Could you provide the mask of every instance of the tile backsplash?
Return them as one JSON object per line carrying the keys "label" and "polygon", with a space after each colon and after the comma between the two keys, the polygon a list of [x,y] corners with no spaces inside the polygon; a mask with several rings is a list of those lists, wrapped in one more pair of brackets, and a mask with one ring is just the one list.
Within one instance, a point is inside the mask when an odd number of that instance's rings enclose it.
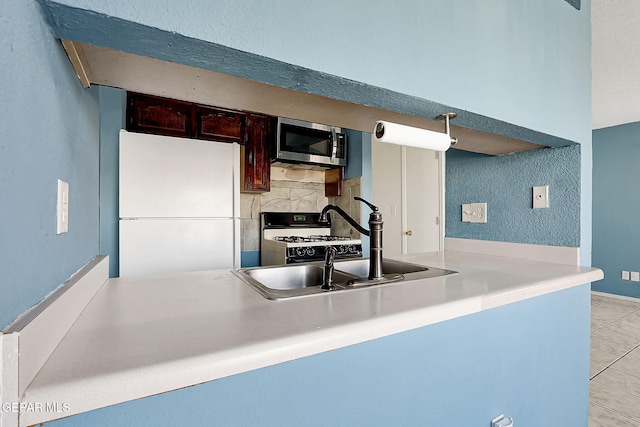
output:
{"label": "tile backsplash", "polygon": [[[353,201],[353,196],[360,196],[360,177],[343,181],[343,196],[329,198],[325,197],[324,172],[304,169],[294,169],[278,167],[271,167],[271,191],[263,193],[240,193],[241,240],[241,252],[260,251],[260,213],[265,211],[272,212],[319,212],[329,203],[338,205],[358,221],[360,217],[360,202]],[[350,227],[345,221],[335,219],[339,215],[333,214],[332,234],[357,236],[357,232]]]}
{"label": "tile backsplash", "polygon": [[[357,196],[361,196],[361,177],[344,180],[343,187],[342,196],[328,198],[329,203],[337,206],[341,208],[357,222],[361,223],[360,216],[363,203],[352,199]],[[332,235],[349,236],[353,238],[360,238],[360,233],[356,230],[341,217],[337,214],[332,212]],[[362,225],[367,229],[367,224]]]}

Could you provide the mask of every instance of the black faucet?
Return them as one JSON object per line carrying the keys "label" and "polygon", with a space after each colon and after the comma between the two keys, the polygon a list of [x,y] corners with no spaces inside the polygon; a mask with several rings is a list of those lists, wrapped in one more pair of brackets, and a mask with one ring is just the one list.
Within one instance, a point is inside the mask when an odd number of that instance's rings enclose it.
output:
{"label": "black faucet", "polygon": [[327,291],[334,290],[335,286],[333,282],[334,261],[337,250],[334,246],[327,246],[326,248],[324,268],[323,269],[323,275],[322,284],[320,288]]}
{"label": "black faucet", "polygon": [[[370,237],[370,249],[369,272],[368,279],[372,280],[376,280],[384,278],[382,267],[382,240],[383,226],[382,215],[377,207],[365,200],[359,197],[354,197],[355,200],[361,201],[370,207],[372,211],[370,214],[368,223],[370,230],[365,229],[342,209],[334,205],[328,205],[323,208],[320,217],[319,222],[324,223],[328,223],[327,216],[328,211],[332,210],[336,212],[341,216],[352,226],[358,231],[363,234]],[[331,262],[331,269],[333,266],[333,259]],[[325,271],[327,262],[325,258]]]}

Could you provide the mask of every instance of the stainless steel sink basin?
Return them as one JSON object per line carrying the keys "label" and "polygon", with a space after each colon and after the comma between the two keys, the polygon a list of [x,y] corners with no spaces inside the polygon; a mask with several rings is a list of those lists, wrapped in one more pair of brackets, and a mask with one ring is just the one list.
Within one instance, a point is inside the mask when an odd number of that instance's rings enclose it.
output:
{"label": "stainless steel sink basin", "polygon": [[[241,269],[237,271],[242,279],[266,297],[270,299],[280,299],[306,295],[323,292],[319,287],[322,283],[323,269],[322,264],[314,263],[306,263],[283,266],[275,266]],[[338,271],[334,271],[333,280],[336,285],[344,284],[349,280],[355,279],[352,275]]]}
{"label": "stainless steel sink basin", "polygon": [[371,280],[367,278],[369,270],[369,259],[360,259],[353,260],[336,261],[334,265],[333,282],[337,289],[333,291],[325,291],[321,289],[323,267],[323,263],[309,263],[289,265],[247,268],[240,269],[235,272],[243,281],[251,286],[266,298],[275,300],[319,294],[327,292],[337,292],[351,290],[355,288],[405,282],[456,273],[455,271],[432,268],[395,260],[383,259],[383,279]]}
{"label": "stainless steel sink basin", "polygon": [[[382,271],[384,275],[403,274],[427,271],[430,268],[409,263],[387,259],[383,259],[382,266]],[[369,259],[361,259],[356,260],[338,261],[334,264],[336,270],[340,270],[359,277],[367,277],[369,273]]]}

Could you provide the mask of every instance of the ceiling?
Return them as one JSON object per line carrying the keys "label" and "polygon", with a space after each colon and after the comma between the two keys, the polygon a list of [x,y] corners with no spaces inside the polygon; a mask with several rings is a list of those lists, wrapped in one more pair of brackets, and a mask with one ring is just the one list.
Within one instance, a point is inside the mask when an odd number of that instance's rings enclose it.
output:
{"label": "ceiling", "polygon": [[640,121],[640,47],[640,0],[592,0],[592,128],[596,129]]}

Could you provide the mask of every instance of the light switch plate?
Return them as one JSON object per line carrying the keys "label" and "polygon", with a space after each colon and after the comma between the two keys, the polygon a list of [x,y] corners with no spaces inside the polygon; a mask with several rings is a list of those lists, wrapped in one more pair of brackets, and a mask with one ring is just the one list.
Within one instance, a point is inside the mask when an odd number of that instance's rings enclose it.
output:
{"label": "light switch plate", "polygon": [[56,234],[62,234],[68,232],[69,212],[69,184],[66,182],[58,179],[57,196],[57,229]]}
{"label": "light switch plate", "polygon": [[631,281],[636,282],[640,282],[640,272],[636,272],[632,271],[630,273]]}
{"label": "light switch plate", "polygon": [[472,217],[471,214],[471,204],[462,204],[462,222],[471,222]]}
{"label": "light switch plate", "polygon": [[533,187],[533,209],[545,208],[549,208],[549,185],[545,186],[537,186]]}
{"label": "light switch plate", "polygon": [[622,271],[622,280],[630,280],[630,275],[629,271]]}

